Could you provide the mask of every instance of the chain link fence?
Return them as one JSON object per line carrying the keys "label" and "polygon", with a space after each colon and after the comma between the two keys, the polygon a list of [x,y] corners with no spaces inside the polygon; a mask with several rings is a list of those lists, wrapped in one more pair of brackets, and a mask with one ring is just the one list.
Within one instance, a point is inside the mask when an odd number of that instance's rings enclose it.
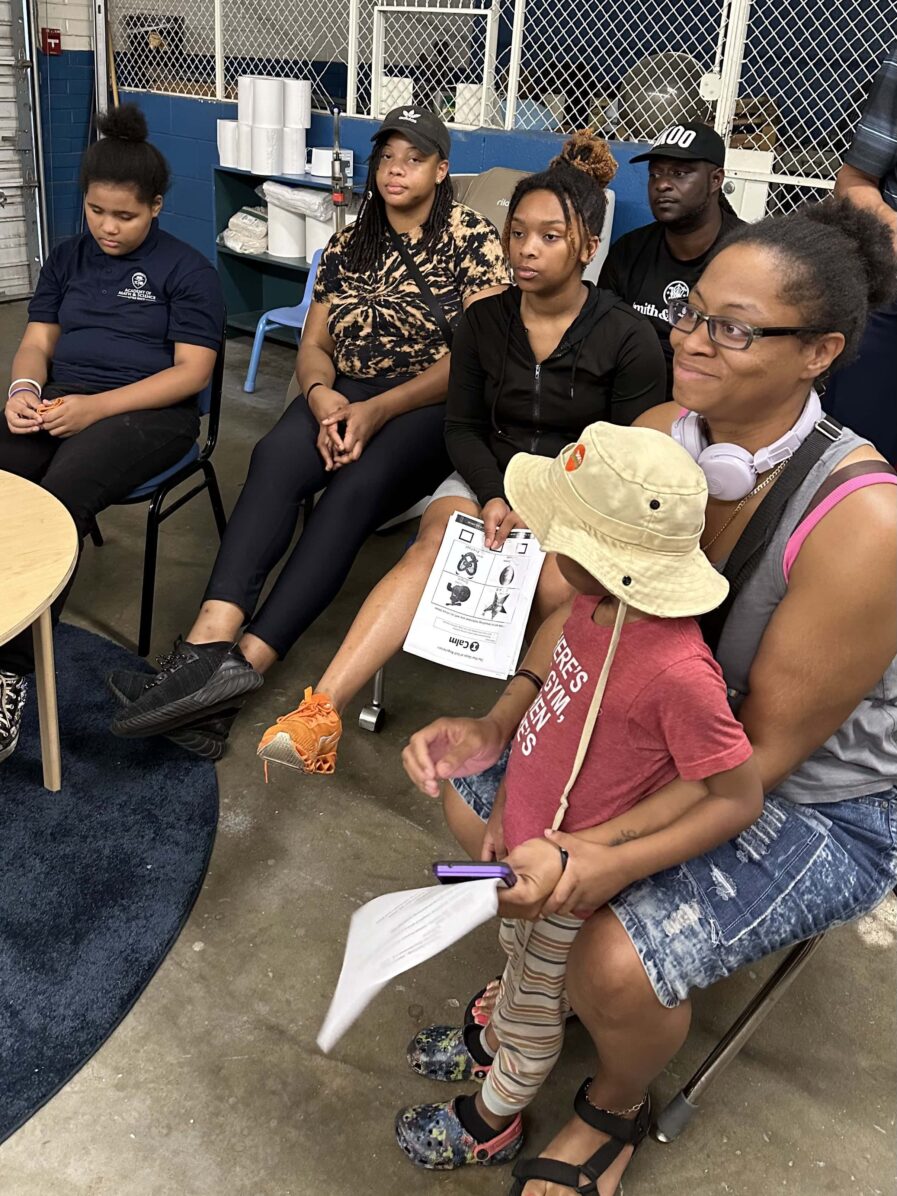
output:
{"label": "chain link fence", "polygon": [[822,4],[817,0],[793,0],[787,8],[777,0],[753,0],[745,41],[736,112],[736,129],[757,142],[756,148],[771,149],[774,158],[768,181],[767,211],[773,215],[790,211],[809,199],[819,199],[829,193],[868,94],[870,81],[887,49],[897,40],[897,11],[892,0],[839,0]]}
{"label": "chain link fence", "polygon": [[119,88],[143,90],[191,96],[214,97],[216,93],[215,13],[213,0],[155,0],[150,8],[141,0],[115,0],[108,10]]}
{"label": "chain link fence", "polygon": [[348,7],[345,0],[299,0],[293,3],[270,3],[266,0],[220,0],[221,10],[223,69],[223,98],[236,98],[237,78],[242,74],[311,79],[314,107],[325,110],[340,100],[345,100],[349,39]]}
{"label": "chain link fence", "polygon": [[233,100],[241,73],[311,78],[315,109],[338,106],[353,114],[380,116],[399,104],[435,108],[450,124],[566,133],[586,126],[617,140],[645,142],[671,123],[701,118],[725,131],[731,148],[760,151],[746,176],[767,186],[767,211],[780,212],[829,189],[857,121],[876,65],[897,37],[897,5],[886,0],[751,0],[743,27],[744,8],[731,0],[694,0],[685,12],[680,0],[610,0],[599,8],[574,0],[153,0],[110,0],[110,20],[120,87]]}
{"label": "chain link fence", "polygon": [[584,6],[576,0],[528,0],[522,31],[519,78],[514,125],[523,129],[549,128],[566,133],[586,126],[620,140],[648,140],[670,124],[693,119],[712,120],[712,106],[700,96],[700,78],[717,66],[723,17],[723,0],[694,0],[684,20],[682,4],[674,0],[618,0],[610,6]]}
{"label": "chain link fence", "polygon": [[371,115],[381,117],[393,108],[404,104],[436,111],[447,123],[472,127],[503,125],[504,115],[496,88],[497,6],[487,6],[478,0],[453,0],[440,6],[411,2],[379,4],[373,8],[373,34]]}

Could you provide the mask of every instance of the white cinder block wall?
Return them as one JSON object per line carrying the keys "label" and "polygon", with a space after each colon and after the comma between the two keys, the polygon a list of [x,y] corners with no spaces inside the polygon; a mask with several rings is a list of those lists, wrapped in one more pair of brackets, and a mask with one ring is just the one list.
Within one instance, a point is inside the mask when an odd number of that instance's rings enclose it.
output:
{"label": "white cinder block wall", "polygon": [[90,0],[39,0],[38,9],[39,27],[60,29],[63,51],[91,50],[93,46],[93,30],[92,15],[93,7]]}

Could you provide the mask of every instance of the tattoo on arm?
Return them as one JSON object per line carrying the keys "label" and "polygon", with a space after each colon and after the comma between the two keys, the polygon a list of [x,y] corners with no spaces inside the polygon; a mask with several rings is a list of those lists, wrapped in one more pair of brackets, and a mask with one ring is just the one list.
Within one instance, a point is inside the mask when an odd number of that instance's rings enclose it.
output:
{"label": "tattoo on arm", "polygon": [[641,837],[641,832],[634,829],[624,829],[611,841],[610,846],[616,846],[621,845],[629,841],[637,839]]}

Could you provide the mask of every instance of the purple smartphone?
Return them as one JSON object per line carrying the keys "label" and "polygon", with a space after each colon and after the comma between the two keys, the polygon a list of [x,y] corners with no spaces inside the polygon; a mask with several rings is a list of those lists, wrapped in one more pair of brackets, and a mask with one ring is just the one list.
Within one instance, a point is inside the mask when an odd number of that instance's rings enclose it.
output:
{"label": "purple smartphone", "polygon": [[434,876],[441,884],[453,884],[470,880],[491,879],[498,879],[503,881],[506,887],[512,887],[516,882],[516,876],[508,864],[496,862],[444,861],[434,862],[432,868]]}

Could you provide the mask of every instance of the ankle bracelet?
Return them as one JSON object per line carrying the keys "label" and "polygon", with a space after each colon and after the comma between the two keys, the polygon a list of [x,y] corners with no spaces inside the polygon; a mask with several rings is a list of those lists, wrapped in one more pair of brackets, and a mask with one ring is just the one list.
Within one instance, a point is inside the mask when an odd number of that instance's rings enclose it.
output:
{"label": "ankle bracelet", "polygon": [[[631,1107],[623,1110],[618,1110],[610,1109],[594,1105],[590,1100],[589,1104],[598,1111],[616,1117],[625,1117],[637,1113],[643,1106],[647,1098],[647,1092],[640,1101]],[[591,1083],[585,1093],[586,1100],[588,1100]]]}

